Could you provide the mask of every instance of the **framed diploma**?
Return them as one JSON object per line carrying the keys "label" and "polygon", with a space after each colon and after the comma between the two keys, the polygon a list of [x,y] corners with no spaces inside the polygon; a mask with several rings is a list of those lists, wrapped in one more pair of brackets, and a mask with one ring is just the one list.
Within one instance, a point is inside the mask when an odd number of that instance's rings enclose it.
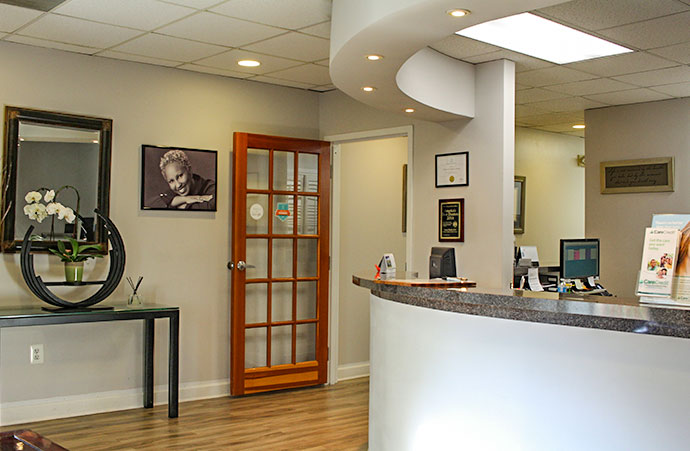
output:
{"label": "framed diploma", "polygon": [[439,241],[446,242],[464,242],[464,199],[439,199]]}
{"label": "framed diploma", "polygon": [[462,152],[436,155],[435,168],[436,181],[435,187],[441,187],[464,186],[469,186],[469,151]]}

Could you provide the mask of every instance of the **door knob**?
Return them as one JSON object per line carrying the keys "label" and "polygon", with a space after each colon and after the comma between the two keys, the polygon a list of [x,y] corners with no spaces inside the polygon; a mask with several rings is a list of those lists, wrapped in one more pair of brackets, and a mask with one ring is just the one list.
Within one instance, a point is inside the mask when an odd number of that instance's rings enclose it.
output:
{"label": "door knob", "polygon": [[234,261],[229,261],[227,264],[227,268],[232,271],[235,267],[235,265]]}
{"label": "door knob", "polygon": [[245,262],[241,260],[237,262],[236,266],[237,270],[242,271],[244,271],[245,270],[247,266]]}

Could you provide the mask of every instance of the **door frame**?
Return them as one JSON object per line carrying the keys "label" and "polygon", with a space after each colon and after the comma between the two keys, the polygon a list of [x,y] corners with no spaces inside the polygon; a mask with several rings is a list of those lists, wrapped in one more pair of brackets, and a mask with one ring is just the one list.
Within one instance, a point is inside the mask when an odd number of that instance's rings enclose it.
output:
{"label": "door frame", "polygon": [[413,125],[341,134],[324,136],[322,140],[331,142],[331,161],[332,165],[331,176],[331,234],[330,253],[331,257],[329,321],[329,349],[328,384],[332,385],[338,382],[339,336],[339,317],[340,233],[341,183],[341,169],[340,148],[341,144],[362,141],[372,141],[380,139],[399,137],[407,137],[407,184],[406,265],[405,269],[409,271],[413,270],[412,262],[413,226],[413,198],[412,194],[414,166],[414,132]]}

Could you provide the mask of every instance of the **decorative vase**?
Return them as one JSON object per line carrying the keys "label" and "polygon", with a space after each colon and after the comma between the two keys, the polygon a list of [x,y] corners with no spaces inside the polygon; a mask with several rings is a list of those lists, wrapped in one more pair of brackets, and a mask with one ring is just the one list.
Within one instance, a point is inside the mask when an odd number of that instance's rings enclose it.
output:
{"label": "decorative vase", "polygon": [[82,282],[83,273],[84,265],[84,261],[80,262],[65,262],[65,274],[66,282],[71,283]]}

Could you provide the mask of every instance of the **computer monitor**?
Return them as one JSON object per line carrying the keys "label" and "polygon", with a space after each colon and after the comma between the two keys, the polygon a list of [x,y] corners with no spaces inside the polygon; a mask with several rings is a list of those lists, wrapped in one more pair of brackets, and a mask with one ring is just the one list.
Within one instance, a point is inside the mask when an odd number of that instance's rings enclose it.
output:
{"label": "computer monitor", "polygon": [[563,279],[581,279],[599,276],[600,262],[599,258],[600,254],[600,244],[599,239],[560,239],[560,277]]}
{"label": "computer monitor", "polygon": [[456,269],[455,252],[454,248],[442,247],[432,247],[429,262],[429,278],[453,277],[457,277]]}

